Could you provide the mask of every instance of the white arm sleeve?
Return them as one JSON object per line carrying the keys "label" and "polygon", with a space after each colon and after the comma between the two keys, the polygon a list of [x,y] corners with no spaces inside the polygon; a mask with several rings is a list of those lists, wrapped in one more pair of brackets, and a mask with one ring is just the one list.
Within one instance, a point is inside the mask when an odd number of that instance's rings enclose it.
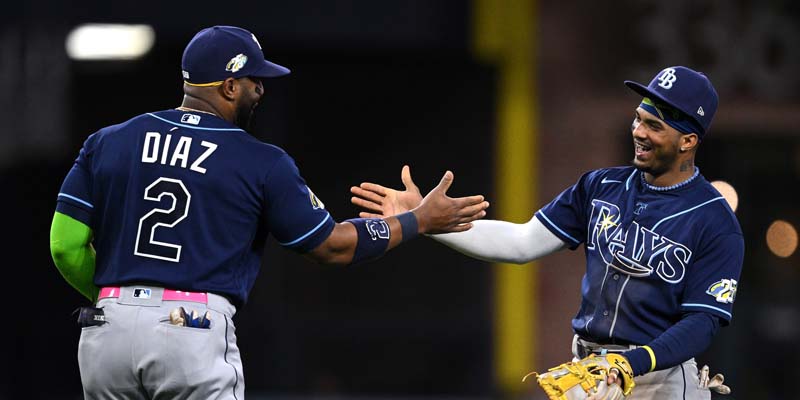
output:
{"label": "white arm sleeve", "polygon": [[565,247],[566,243],[549,231],[534,215],[528,223],[520,224],[496,220],[480,220],[473,222],[473,228],[464,232],[430,235],[434,239],[468,256],[486,261],[522,264],[552,253]]}

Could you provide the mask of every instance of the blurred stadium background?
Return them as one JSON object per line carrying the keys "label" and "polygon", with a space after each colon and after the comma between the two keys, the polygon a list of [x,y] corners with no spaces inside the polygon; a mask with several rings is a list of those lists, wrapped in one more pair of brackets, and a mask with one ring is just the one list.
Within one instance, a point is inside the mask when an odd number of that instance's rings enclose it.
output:
{"label": "blurred stadium background", "polygon": [[[0,390],[1,399],[76,399],[82,397],[76,355],[79,331],[70,312],[87,302],[62,281],[48,254],[48,230],[59,186],[85,138],[98,129],[144,112],[179,106],[181,96],[180,60],[183,46],[201,28],[217,24],[239,25],[256,33],[268,58],[293,69],[291,76],[266,82],[267,94],[257,114],[254,136],[284,148],[297,159],[302,175],[339,221],[358,213],[349,203],[349,187],[367,179],[399,187],[400,166],[408,162],[423,191],[432,188],[446,169],[455,171],[454,195],[484,193],[493,203],[489,217],[521,222],[589,169],[628,163],[631,156],[629,125],[639,98],[621,84],[624,79],[647,81],[665,65],[688,65],[709,74],[722,99],[710,136],[701,146],[698,164],[706,178],[728,182],[738,193],[738,216],[746,236],[747,252],[732,324],[698,360],[725,374],[736,399],[795,399],[800,320],[797,238],[800,153],[800,3],[791,1],[625,0],[610,2],[522,0],[289,1],[235,2],[128,2],[35,0],[5,5],[0,21],[0,205],[6,212],[6,306]],[[239,345],[242,350],[248,399],[541,399],[538,389],[518,380],[531,369],[543,370],[570,358],[570,319],[577,310],[583,251],[559,253],[528,266],[493,265],[470,259],[424,238],[411,243],[373,264],[344,268],[317,266],[271,242],[250,303],[237,314]],[[86,23],[137,24],[152,35],[141,44],[143,53],[120,60],[81,60],[67,45],[71,32]],[[125,40],[113,39],[118,50]]]}

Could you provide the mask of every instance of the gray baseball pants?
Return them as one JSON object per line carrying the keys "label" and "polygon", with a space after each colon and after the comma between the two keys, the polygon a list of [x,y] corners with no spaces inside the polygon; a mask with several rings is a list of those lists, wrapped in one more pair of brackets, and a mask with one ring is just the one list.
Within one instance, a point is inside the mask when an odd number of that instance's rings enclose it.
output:
{"label": "gray baseball pants", "polygon": [[[163,289],[150,286],[121,287],[119,297],[100,299],[97,306],[104,309],[106,324],[82,328],[78,352],[78,360],[85,399],[111,400],[222,399],[244,400],[244,384],[241,359],[231,318],[235,313],[235,307],[224,297],[208,293],[207,304],[185,301],[162,301]],[[187,312],[194,310],[201,314],[210,311],[211,324],[209,329],[204,329],[172,325],[169,320],[170,310],[183,306]],[[150,288],[149,298],[134,298],[134,288]]]}
{"label": "gray baseball pants", "polygon": [[[679,365],[665,370],[655,371],[634,378],[635,385],[631,394],[625,400],[710,400],[711,396],[709,389],[701,387],[699,380],[699,370],[693,357]],[[572,351],[576,361],[583,357],[578,348],[579,341],[593,351],[603,348],[610,351],[623,351],[637,346],[630,347],[611,345],[600,345],[580,340],[576,334],[573,339]]]}
{"label": "gray baseball pants", "polygon": [[664,370],[654,371],[638,377],[634,378],[635,386],[631,395],[625,400],[672,400],[676,399],[685,400],[710,400],[711,397],[709,389],[701,387],[699,381],[699,373],[697,365],[693,358],[677,366]]}

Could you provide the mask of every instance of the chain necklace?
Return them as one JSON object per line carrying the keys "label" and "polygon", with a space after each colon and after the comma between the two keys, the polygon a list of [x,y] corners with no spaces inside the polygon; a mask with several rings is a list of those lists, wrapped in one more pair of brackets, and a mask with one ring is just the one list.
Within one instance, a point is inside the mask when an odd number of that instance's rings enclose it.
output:
{"label": "chain necklace", "polygon": [[651,185],[645,180],[644,173],[640,174],[643,183],[651,190],[661,192],[672,190],[685,186],[692,182],[699,174],[699,168],[695,166],[695,171],[693,175],[689,178],[679,183],[669,186],[665,187],[655,186]]}

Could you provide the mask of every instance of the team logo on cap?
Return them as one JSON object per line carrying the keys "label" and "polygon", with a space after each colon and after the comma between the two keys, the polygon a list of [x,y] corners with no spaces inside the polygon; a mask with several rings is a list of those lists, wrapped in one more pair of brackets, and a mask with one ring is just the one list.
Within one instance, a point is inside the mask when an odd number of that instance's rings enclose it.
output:
{"label": "team logo on cap", "polygon": [[677,80],[677,76],[675,74],[675,69],[671,68],[665,68],[662,72],[657,79],[660,83],[657,85],[665,89],[670,89],[673,85],[673,83]]}
{"label": "team logo on cap", "polygon": [[717,302],[729,304],[734,302],[738,283],[735,279],[722,279],[714,283],[709,287],[706,293],[714,297]]}
{"label": "team logo on cap", "polygon": [[242,69],[246,63],[248,59],[247,55],[242,54],[238,54],[229,61],[226,66],[226,71],[235,73]]}

